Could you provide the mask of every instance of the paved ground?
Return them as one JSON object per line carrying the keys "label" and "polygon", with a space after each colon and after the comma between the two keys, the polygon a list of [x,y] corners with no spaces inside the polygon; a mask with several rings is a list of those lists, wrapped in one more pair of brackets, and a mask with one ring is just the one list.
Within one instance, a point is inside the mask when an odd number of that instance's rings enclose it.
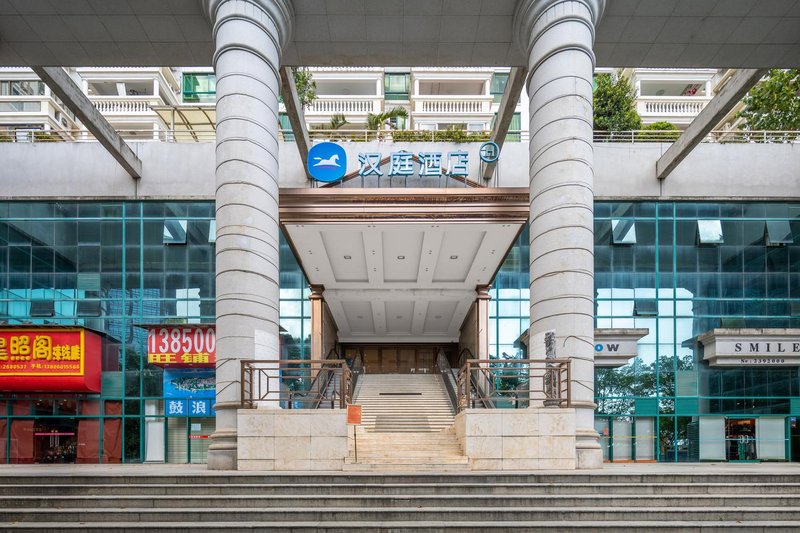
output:
{"label": "paved ground", "polygon": [[[117,475],[122,476],[139,475],[143,476],[156,475],[232,475],[253,476],[260,472],[208,471],[205,465],[146,464],[130,464],[100,465],[84,464],[78,465],[44,464],[42,465],[0,465],[0,475],[41,476],[69,476],[78,473],[92,475]],[[557,473],[561,475],[573,473],[582,475],[591,474],[724,474],[750,473],[769,474],[800,474],[800,463],[627,463],[623,464],[606,464],[602,470],[512,472],[504,471],[503,474],[527,473],[538,474]],[[296,475],[304,472],[262,472],[269,475]],[[346,472],[350,476],[374,475],[380,472]],[[462,472],[473,475],[494,475],[498,472]],[[406,472],[386,472],[392,475],[401,475]],[[312,475],[321,472],[307,472]],[[409,470],[408,474],[417,473]]]}

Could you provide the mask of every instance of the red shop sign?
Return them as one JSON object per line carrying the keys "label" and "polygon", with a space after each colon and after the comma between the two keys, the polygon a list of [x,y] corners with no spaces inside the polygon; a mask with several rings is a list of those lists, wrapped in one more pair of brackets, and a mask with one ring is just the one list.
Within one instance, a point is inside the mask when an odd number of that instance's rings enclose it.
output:
{"label": "red shop sign", "polygon": [[214,368],[216,359],[215,354],[216,344],[215,329],[214,325],[164,325],[162,326],[148,326],[148,363],[165,367],[179,367]]}
{"label": "red shop sign", "polygon": [[42,391],[63,392],[101,392],[101,352],[102,340],[100,336],[83,328],[39,327],[0,327],[0,390],[34,392]]}

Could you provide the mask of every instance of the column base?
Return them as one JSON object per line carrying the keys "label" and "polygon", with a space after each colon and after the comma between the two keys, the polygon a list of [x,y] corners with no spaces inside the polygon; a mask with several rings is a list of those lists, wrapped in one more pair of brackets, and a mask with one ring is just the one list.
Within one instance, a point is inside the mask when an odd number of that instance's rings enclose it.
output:
{"label": "column base", "polygon": [[598,441],[600,435],[592,428],[576,428],[576,469],[581,470],[594,470],[603,468],[603,456],[601,447]]}
{"label": "column base", "polygon": [[207,458],[207,470],[238,470],[237,432],[234,430],[222,430],[211,435],[212,443],[209,447]]}

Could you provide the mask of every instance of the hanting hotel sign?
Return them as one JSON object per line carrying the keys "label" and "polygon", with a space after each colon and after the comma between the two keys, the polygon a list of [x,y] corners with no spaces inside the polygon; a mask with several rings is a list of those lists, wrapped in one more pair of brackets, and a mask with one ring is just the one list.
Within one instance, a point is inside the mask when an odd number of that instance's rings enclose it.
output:
{"label": "hanting hotel sign", "polygon": [[704,346],[704,359],[712,366],[800,366],[800,329],[714,329],[698,337],[698,342]]}

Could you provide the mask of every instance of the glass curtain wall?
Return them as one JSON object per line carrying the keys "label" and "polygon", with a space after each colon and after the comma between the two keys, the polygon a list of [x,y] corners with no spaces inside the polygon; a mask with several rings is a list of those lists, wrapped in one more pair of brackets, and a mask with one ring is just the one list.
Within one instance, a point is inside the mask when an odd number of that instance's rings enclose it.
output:
{"label": "glass curtain wall", "polygon": [[[81,423],[96,433],[99,439],[83,462],[203,461],[208,441],[191,439],[192,432],[213,433],[213,418],[169,418],[164,412],[163,368],[147,363],[147,332],[140,324],[214,323],[215,317],[215,228],[214,202],[0,202],[0,325],[36,324],[79,325],[100,332],[105,337],[101,394],[93,395],[70,393],[36,394],[0,394],[0,462],[14,462],[13,438],[26,432],[81,433]],[[307,282],[281,235],[281,320],[283,349],[298,358],[309,356],[310,323]],[[66,450],[52,460],[70,462],[76,460],[76,443],[67,438],[56,447]],[[172,440],[186,436],[185,442],[172,448]],[[106,439],[119,439],[119,444],[102,442]]]}

